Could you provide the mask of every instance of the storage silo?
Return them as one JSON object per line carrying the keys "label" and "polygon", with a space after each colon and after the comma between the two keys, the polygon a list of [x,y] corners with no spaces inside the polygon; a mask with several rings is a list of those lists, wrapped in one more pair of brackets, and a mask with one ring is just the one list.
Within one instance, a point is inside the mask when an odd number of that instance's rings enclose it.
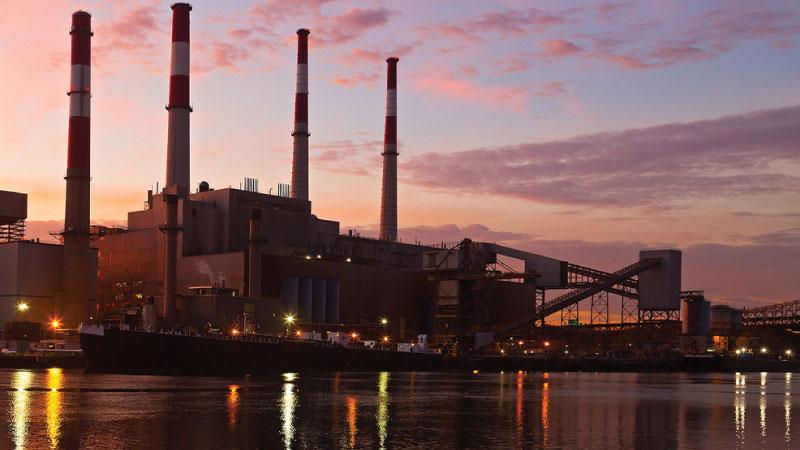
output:
{"label": "storage silo", "polygon": [[313,323],[319,323],[317,324],[325,323],[326,315],[326,280],[322,279],[313,279],[312,296],[312,319]]}
{"label": "storage silo", "polygon": [[339,318],[341,283],[339,280],[326,280],[326,322],[334,324],[339,322]]}
{"label": "storage silo", "polygon": [[309,278],[299,278],[299,307],[298,314],[301,321],[307,322],[311,322],[312,318],[312,310],[313,301],[312,303],[313,287],[313,279]]}
{"label": "storage silo", "polygon": [[682,299],[681,317],[682,329],[682,335],[703,336],[709,334],[710,322],[710,303],[702,297],[691,297]]}

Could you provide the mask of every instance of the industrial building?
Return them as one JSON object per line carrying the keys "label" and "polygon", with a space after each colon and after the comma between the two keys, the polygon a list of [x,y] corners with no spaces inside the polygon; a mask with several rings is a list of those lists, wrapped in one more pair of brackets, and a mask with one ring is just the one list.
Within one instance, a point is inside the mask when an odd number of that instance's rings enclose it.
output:
{"label": "industrial building", "polygon": [[[683,346],[704,351],[716,322],[723,314],[710,306],[701,294],[681,293],[681,251],[666,249],[640,251],[639,260],[611,273],[509,247],[466,239],[454,244],[431,246],[401,243],[398,239],[397,191],[398,58],[387,58],[387,87],[379,238],[373,239],[342,231],[338,221],[315,216],[309,189],[310,125],[308,114],[309,29],[298,29],[297,75],[295,96],[291,185],[280,185],[277,196],[259,192],[257,180],[246,179],[242,188],[217,188],[204,181],[192,186],[190,175],[190,4],[175,3],[173,11],[166,154],[166,182],[162,191],[147,191],[143,210],[128,212],[127,227],[107,228],[89,226],[89,67],[90,15],[80,11],[73,16],[73,55],[67,183],[67,206],[62,247],[21,241],[0,245],[0,260],[17,269],[0,273],[3,319],[14,320],[14,305],[22,299],[42,299],[34,310],[62,315],[71,327],[88,320],[119,320],[148,328],[159,327],[280,332],[288,319],[305,331],[382,330],[397,340],[409,340],[427,333],[431,347],[454,353],[481,352],[506,339],[529,334],[535,326],[560,321],[561,328],[584,325],[606,329],[648,325],[662,333],[664,324],[678,324],[683,300]],[[0,200],[0,222],[6,233],[18,233],[20,211],[7,211]],[[611,323],[610,296],[619,297],[619,322]],[[589,321],[580,321],[579,306],[589,303]],[[30,264],[45,268],[33,285]]]}

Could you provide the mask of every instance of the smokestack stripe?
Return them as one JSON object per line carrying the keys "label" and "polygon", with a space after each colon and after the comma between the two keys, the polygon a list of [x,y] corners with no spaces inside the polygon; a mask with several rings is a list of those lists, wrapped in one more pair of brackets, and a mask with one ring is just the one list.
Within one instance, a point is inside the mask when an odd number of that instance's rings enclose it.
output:
{"label": "smokestack stripe", "polygon": [[306,29],[297,29],[298,41],[296,88],[294,111],[293,151],[291,197],[304,200],[309,200],[308,189],[308,140],[309,136],[308,117],[308,95],[309,91],[308,78],[308,38],[310,31]]}
{"label": "smokestack stripe", "polygon": [[68,168],[79,168],[88,170],[90,161],[90,76],[91,50],[90,43],[92,34],[91,27],[91,15],[83,11],[77,11],[72,15],[71,40],[71,57],[70,88],[68,93],[70,106],[69,117],[68,148]]}
{"label": "smokestack stripe", "polygon": [[190,100],[190,17],[191,5],[184,3],[176,3],[171,6],[173,13],[170,71],[169,101],[167,106],[168,114],[168,132],[167,155],[166,186],[178,186],[182,188],[177,192],[182,195],[188,192],[190,181],[190,124],[189,115],[191,111]]}

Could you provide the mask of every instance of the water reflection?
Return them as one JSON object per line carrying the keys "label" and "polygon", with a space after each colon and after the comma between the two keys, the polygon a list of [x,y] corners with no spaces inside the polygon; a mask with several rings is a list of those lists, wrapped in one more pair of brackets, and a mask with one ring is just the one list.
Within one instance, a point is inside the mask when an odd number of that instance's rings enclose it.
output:
{"label": "water reflection", "polygon": [[11,429],[14,440],[15,447],[18,449],[25,449],[28,429],[28,425],[30,402],[30,393],[28,389],[32,384],[34,375],[31,371],[25,370],[14,372],[12,380],[12,387],[14,390],[12,394],[12,407],[13,419],[11,423]]}
{"label": "water reflection", "polygon": [[734,423],[736,443],[737,448],[743,448],[745,440],[745,435],[746,393],[746,376],[738,372],[735,375],[734,415]]}
{"label": "water reflection", "polygon": [[[798,379],[792,374],[713,374],[666,375],[530,373],[400,373],[284,374],[282,378],[246,379],[147,377],[110,376],[52,369],[31,371],[0,370],[0,382],[6,391],[6,408],[0,408],[0,418],[6,431],[0,434],[0,448],[172,448],[183,442],[190,448],[399,448],[567,448],[579,450],[601,450],[615,448],[700,448],[712,450],[731,450],[735,448],[794,448],[791,442],[800,442],[800,416],[791,412],[798,404]],[[204,425],[188,439],[184,433],[199,423]],[[510,396],[498,407],[499,393]]]}
{"label": "water reflection", "polygon": [[295,410],[297,403],[294,382],[297,378],[297,373],[286,373],[282,375],[284,380],[283,387],[283,393],[280,402],[280,410],[282,422],[281,434],[282,434],[284,446],[287,450],[291,449],[292,442],[295,434],[294,420]]}
{"label": "water reflection", "polygon": [[[549,381],[544,381],[542,385],[541,417],[542,437],[543,447],[548,448],[550,422],[549,415]],[[544,373],[544,378],[545,380],[549,379],[549,373]]]}
{"label": "water reflection", "polygon": [[49,441],[51,448],[58,448],[59,444],[62,418],[62,392],[59,391],[63,386],[63,374],[61,368],[50,368],[47,373],[47,388],[48,386],[46,409],[46,421]]}
{"label": "water reflection", "polygon": [[238,413],[239,393],[238,393],[240,386],[238,385],[230,385],[228,388],[227,400],[226,403],[227,404],[228,420],[229,426],[231,430],[235,430],[236,428]]}
{"label": "water reflection", "polygon": [[524,396],[523,392],[524,384],[524,375],[522,371],[518,371],[516,379],[516,421],[517,441],[521,444],[523,435],[523,406]]}
{"label": "water reflection", "polygon": [[376,417],[377,427],[379,442],[379,448],[383,449],[386,448],[386,441],[388,432],[389,412],[389,407],[388,403],[389,399],[388,392],[389,372],[380,372],[378,379],[378,393]]}
{"label": "water reflection", "polygon": [[347,407],[347,413],[348,435],[349,439],[348,444],[351,449],[355,448],[356,444],[357,430],[358,432],[357,423],[357,415],[358,401],[357,397],[351,396],[346,397]]}

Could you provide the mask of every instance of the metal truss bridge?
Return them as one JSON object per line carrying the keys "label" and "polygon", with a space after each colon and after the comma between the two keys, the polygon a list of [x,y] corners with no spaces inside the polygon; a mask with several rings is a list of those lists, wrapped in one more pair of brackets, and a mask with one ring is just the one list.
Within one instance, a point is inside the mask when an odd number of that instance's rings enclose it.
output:
{"label": "metal truss bridge", "polygon": [[763,326],[768,325],[787,326],[792,326],[796,327],[800,326],[800,299],[792,301],[786,302],[750,309],[744,309],[742,313],[743,321],[744,326]]}

